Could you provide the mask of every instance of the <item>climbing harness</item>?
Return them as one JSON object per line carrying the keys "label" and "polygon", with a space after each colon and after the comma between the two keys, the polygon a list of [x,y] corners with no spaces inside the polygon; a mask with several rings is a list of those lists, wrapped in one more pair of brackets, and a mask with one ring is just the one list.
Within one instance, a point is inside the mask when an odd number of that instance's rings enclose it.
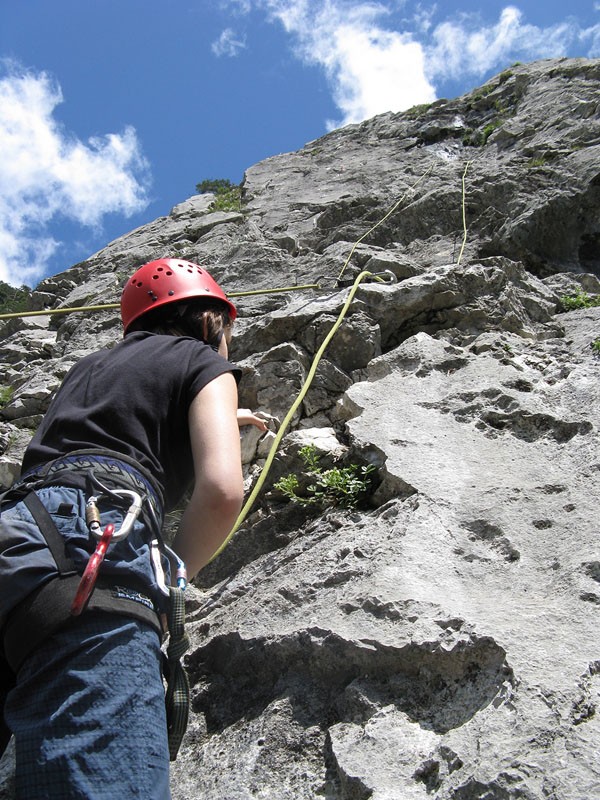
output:
{"label": "climbing harness", "polygon": [[[133,577],[116,580],[102,577],[100,566],[110,543],[120,541],[127,537],[140,514],[145,513],[150,529],[159,534],[162,517],[154,489],[139,470],[120,458],[81,451],[51,462],[38,472],[29,473],[2,496],[0,502],[22,501],[30,512],[54,559],[58,574],[29,595],[11,613],[4,627],[4,649],[0,656],[0,672],[6,668],[8,678],[15,674],[26,657],[40,644],[74,616],[79,616],[84,610],[116,613],[131,617],[152,627],[162,640],[164,632],[163,622],[149,597],[145,583]],[[168,587],[167,623],[169,638],[162,665],[167,685],[165,696],[170,759],[175,759],[185,731],[189,709],[189,683],[179,660],[190,645],[184,630],[184,612],[185,564],[163,543],[162,550],[177,564],[176,573],[177,587]],[[40,486],[67,485],[84,491],[91,481],[101,492],[90,496],[86,503],[86,518],[91,535],[98,543],[82,577],[65,551],[64,541],[51,516],[35,492]],[[97,503],[103,495],[118,502],[130,501],[117,531],[111,523],[102,532]],[[110,488],[104,484],[108,479],[129,484],[130,489]],[[0,725],[0,745],[6,731]],[[102,474],[103,482],[93,471]],[[141,487],[148,489],[142,496]]]}

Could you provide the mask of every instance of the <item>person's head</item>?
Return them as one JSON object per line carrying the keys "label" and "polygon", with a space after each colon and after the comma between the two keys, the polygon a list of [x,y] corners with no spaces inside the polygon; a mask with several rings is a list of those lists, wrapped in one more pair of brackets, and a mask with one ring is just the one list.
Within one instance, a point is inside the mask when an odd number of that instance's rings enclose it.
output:
{"label": "person's head", "polygon": [[237,310],[207,271],[195,264],[184,260],[164,258],[140,266],[125,285],[121,299],[121,313],[125,335],[138,330],[149,330],[156,333],[192,336],[223,352],[230,339],[233,322],[237,315]]}

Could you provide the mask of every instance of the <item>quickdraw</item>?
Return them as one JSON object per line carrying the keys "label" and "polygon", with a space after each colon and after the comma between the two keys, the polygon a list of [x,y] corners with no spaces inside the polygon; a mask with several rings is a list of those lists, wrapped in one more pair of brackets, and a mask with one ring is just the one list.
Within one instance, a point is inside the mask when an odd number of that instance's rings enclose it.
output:
{"label": "quickdraw", "polygon": [[99,570],[111,542],[117,542],[127,537],[142,508],[142,498],[138,493],[130,490],[121,489],[117,490],[111,490],[111,494],[131,497],[132,501],[122,524],[116,533],[113,524],[108,524],[102,533],[100,522],[100,516],[97,503],[100,496],[91,496],[86,504],[86,520],[90,534],[99,541],[94,552],[89,559],[78,586],[71,608],[71,616],[78,616],[83,612],[95,587]]}

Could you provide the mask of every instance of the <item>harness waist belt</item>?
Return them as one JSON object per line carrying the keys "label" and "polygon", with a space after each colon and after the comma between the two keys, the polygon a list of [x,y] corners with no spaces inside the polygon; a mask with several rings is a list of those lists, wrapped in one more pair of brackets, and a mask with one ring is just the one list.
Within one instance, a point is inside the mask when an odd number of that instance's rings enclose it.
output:
{"label": "harness waist belt", "polygon": [[18,490],[21,484],[30,489],[42,484],[48,485],[62,483],[82,488],[80,480],[73,480],[72,476],[79,475],[84,476],[90,472],[106,483],[108,488],[127,488],[145,496],[152,510],[155,524],[162,526],[163,511],[162,502],[157,490],[148,478],[138,469],[119,457],[87,451],[77,451],[69,455],[60,457],[39,468],[35,468],[23,474],[18,482],[9,491]]}

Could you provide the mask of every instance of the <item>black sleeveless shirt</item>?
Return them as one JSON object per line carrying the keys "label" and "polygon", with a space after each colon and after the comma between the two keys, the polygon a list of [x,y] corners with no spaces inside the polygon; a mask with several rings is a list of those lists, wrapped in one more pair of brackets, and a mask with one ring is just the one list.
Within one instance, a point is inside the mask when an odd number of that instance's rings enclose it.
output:
{"label": "black sleeveless shirt", "polygon": [[23,464],[23,473],[76,450],[108,450],[126,456],[152,475],[162,492],[166,511],[175,506],[193,479],[193,462],[188,426],[188,409],[198,392],[214,378],[230,371],[239,383],[242,371],[218,354],[209,346],[193,338],[137,332],[128,335],[113,348],[99,351],[83,358],[69,371],[25,453]]}

